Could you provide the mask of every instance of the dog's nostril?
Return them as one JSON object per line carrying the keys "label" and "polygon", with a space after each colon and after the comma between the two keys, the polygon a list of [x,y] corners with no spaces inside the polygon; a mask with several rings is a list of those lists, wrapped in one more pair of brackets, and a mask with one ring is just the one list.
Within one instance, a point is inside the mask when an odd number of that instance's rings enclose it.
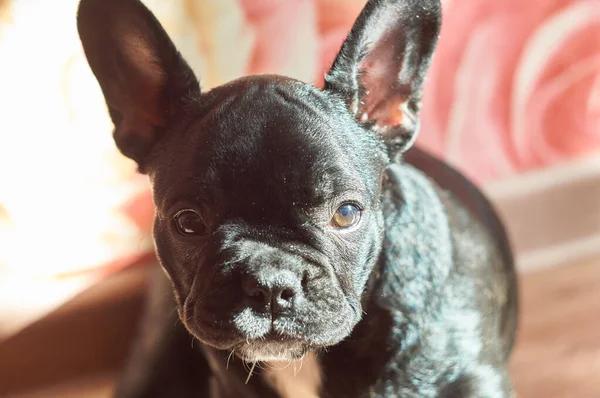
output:
{"label": "dog's nostril", "polygon": [[245,295],[250,301],[256,305],[268,305],[271,300],[271,296],[270,291],[268,288],[261,286],[257,279],[252,276],[245,276],[242,281],[242,288]]}
{"label": "dog's nostril", "polygon": [[264,291],[260,289],[256,289],[255,291],[249,294],[249,297],[254,301],[261,304],[267,304],[269,301],[268,294]]}
{"label": "dog's nostril", "polygon": [[271,305],[271,309],[274,315],[282,312],[287,311],[293,310],[296,305],[297,297],[300,293],[297,289],[291,286],[285,286],[275,290],[272,300]]}
{"label": "dog's nostril", "polygon": [[295,293],[293,289],[289,288],[286,288],[282,290],[280,295],[281,299],[288,302],[292,300],[295,295]]}

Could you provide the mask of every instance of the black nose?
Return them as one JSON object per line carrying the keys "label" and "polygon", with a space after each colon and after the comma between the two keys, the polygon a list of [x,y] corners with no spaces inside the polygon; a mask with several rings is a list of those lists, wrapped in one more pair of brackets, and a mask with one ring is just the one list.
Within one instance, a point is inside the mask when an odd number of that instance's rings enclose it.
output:
{"label": "black nose", "polygon": [[245,274],[242,279],[242,286],[246,301],[254,310],[262,312],[269,312],[276,314],[286,311],[292,311],[299,301],[303,296],[302,282],[298,276],[291,271],[285,270],[262,269],[257,272]]}

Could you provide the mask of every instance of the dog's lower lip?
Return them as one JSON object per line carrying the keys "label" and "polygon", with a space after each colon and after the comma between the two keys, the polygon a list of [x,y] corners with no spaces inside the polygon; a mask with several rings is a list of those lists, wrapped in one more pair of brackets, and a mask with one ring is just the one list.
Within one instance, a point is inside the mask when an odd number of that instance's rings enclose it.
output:
{"label": "dog's lower lip", "polygon": [[248,340],[249,342],[266,344],[267,343],[283,343],[292,344],[296,343],[299,344],[304,343],[303,339],[302,339],[284,334],[278,334],[270,332],[260,338]]}
{"label": "dog's lower lip", "polygon": [[269,339],[264,338],[245,341],[237,346],[234,351],[238,356],[247,362],[280,361],[286,361],[297,360],[303,357],[311,348],[305,341],[298,339],[282,338],[278,335]]}

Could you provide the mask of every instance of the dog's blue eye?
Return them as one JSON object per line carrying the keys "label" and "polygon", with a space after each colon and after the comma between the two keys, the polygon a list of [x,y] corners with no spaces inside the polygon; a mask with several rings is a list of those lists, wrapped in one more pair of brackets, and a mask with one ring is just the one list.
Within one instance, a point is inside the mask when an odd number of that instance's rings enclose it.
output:
{"label": "dog's blue eye", "polygon": [[202,235],[202,234],[206,233],[206,225],[200,215],[196,212],[192,210],[182,210],[176,214],[174,219],[177,230],[181,235],[188,236]]}
{"label": "dog's blue eye", "polygon": [[355,205],[351,204],[344,204],[338,208],[334,215],[332,219],[332,225],[337,228],[348,228],[356,225],[359,221],[361,216],[361,212],[359,208]]}

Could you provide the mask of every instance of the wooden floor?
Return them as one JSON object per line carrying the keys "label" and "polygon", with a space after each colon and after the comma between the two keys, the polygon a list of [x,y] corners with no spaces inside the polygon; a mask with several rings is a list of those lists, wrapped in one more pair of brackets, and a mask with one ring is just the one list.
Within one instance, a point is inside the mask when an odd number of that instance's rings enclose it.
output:
{"label": "wooden floor", "polygon": [[521,280],[521,298],[522,312],[520,333],[511,369],[516,388],[521,398],[600,398],[600,258],[573,265],[567,266],[523,276]]}
{"label": "wooden floor", "polygon": [[[511,370],[519,398],[600,398],[600,259],[524,275],[521,279],[521,327]],[[109,397],[114,380],[114,373],[109,372],[46,389],[19,395],[11,396],[22,398],[53,397],[85,397],[89,398]]]}

